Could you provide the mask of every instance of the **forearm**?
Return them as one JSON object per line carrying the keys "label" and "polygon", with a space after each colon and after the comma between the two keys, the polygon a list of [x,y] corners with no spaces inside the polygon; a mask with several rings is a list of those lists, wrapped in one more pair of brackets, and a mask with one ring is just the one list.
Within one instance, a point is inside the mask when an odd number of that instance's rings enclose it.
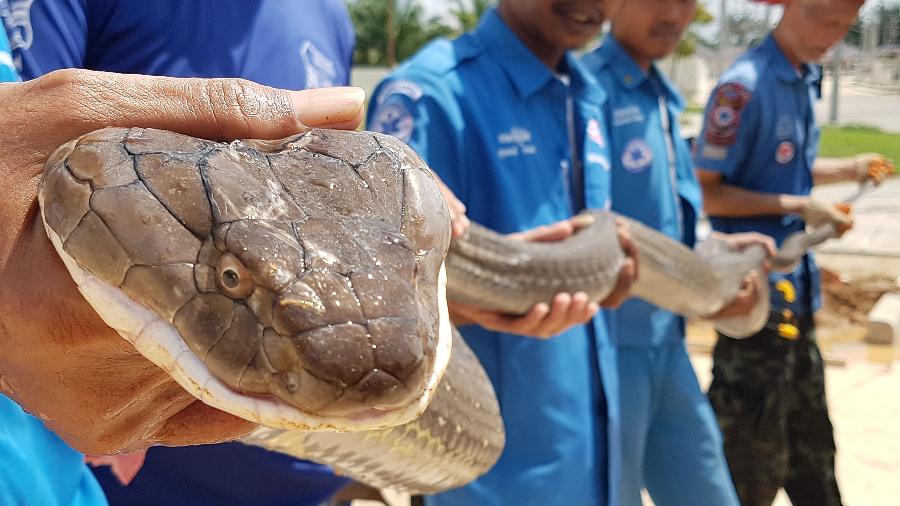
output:
{"label": "forearm", "polygon": [[813,181],[816,185],[821,184],[851,180],[856,180],[857,176],[857,168],[852,158],[817,158],[812,169]]}
{"label": "forearm", "polygon": [[774,215],[797,214],[802,210],[807,198],[803,196],[783,194],[775,194],[758,192],[722,183],[703,186],[704,194],[704,204],[707,214],[711,216],[730,217],[747,217],[765,215]]}

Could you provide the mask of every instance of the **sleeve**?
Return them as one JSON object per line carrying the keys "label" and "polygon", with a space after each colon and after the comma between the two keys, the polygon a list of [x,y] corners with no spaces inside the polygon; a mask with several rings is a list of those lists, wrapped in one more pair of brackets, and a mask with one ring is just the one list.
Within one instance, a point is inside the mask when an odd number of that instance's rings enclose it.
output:
{"label": "sleeve", "polygon": [[751,91],[743,85],[735,82],[727,82],[719,84],[712,94],[705,111],[702,132],[695,142],[694,161],[697,168],[721,173],[725,179],[732,180],[752,148],[759,125],[759,103],[754,100]]}
{"label": "sleeve", "polygon": [[14,82],[19,80],[19,78],[13,63],[12,57],[5,32],[6,31],[0,32],[0,82]]}
{"label": "sleeve", "polygon": [[8,10],[1,11],[9,37],[14,59],[23,79],[32,79],[53,71],[64,68],[79,68],[83,66],[87,43],[86,0],[8,0]]}
{"label": "sleeve", "polygon": [[462,202],[468,203],[469,190],[467,173],[462,146],[462,121],[454,99],[438,87],[413,80],[389,78],[377,86],[369,107],[367,123],[369,130],[395,136],[410,146],[442,180]]}

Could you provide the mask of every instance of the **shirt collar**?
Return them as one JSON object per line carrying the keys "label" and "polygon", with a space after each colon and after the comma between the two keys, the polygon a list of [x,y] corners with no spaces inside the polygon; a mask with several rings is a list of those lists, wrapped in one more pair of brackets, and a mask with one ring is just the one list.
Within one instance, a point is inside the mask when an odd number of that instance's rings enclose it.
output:
{"label": "shirt collar", "polygon": [[516,35],[501,18],[497,10],[493,7],[482,19],[474,33],[479,40],[497,57],[497,61],[517,90],[521,97],[526,98],[541,89],[549,82],[555,78],[551,71]]}
{"label": "shirt collar", "polygon": [[666,98],[680,109],[685,107],[684,101],[680,94],[666,76],[660,71],[654,62],[649,73],[645,72],[633,59],[611,33],[605,37],[600,49],[613,74],[623,87],[629,90],[634,90],[647,83],[651,85],[649,77],[653,75],[657,83],[662,87],[662,91],[666,94]]}
{"label": "shirt collar", "polygon": [[821,72],[818,68],[818,66],[805,63],[801,65],[802,73],[797,70],[791,63],[780,46],[775,39],[771,31],[762,44],[762,49],[770,55],[777,76],[781,79],[788,82],[794,82],[802,80],[807,84],[813,84],[817,82],[821,79]]}

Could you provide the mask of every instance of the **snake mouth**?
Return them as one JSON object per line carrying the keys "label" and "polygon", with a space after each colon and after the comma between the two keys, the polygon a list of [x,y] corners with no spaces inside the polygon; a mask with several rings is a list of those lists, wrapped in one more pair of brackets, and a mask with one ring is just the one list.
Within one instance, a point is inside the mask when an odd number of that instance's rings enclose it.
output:
{"label": "snake mouth", "polygon": [[47,223],[43,211],[43,194],[39,192],[43,221],[51,242],[63,261],[81,293],[94,308],[105,323],[115,330],[149,360],[169,373],[183,388],[206,404],[239,417],[270,427],[292,430],[322,431],[350,431],[378,429],[408,423],[422,414],[435,394],[437,386],[449,362],[452,338],[446,299],[446,274],[442,264],[436,285],[439,320],[434,363],[426,380],[422,393],[406,405],[385,409],[367,407],[343,410],[339,416],[332,416],[305,411],[275,398],[241,394],[214,376],[199,357],[193,353],[172,323],[141,303],[128,296],[119,288],[109,284],[82,267],[64,249],[62,240]]}

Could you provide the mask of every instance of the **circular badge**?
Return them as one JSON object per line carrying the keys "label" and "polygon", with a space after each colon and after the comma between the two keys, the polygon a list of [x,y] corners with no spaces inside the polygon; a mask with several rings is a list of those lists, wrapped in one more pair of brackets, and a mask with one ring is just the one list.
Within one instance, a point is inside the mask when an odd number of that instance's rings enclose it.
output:
{"label": "circular badge", "polygon": [[407,143],[411,137],[414,125],[412,114],[406,107],[393,103],[381,106],[375,115],[370,126],[371,130],[393,136]]}
{"label": "circular badge", "polygon": [[712,111],[712,121],[715,126],[722,128],[726,128],[734,126],[737,116],[735,109],[729,105],[716,106]]}
{"label": "circular badge", "polygon": [[653,154],[651,149],[643,139],[637,138],[632,140],[627,144],[622,156],[621,161],[624,168],[631,173],[640,173],[644,171],[651,165],[653,158]]}
{"label": "circular badge", "polygon": [[775,156],[776,160],[779,164],[786,164],[790,162],[794,159],[796,149],[794,145],[791,141],[782,141],[777,147]]}

